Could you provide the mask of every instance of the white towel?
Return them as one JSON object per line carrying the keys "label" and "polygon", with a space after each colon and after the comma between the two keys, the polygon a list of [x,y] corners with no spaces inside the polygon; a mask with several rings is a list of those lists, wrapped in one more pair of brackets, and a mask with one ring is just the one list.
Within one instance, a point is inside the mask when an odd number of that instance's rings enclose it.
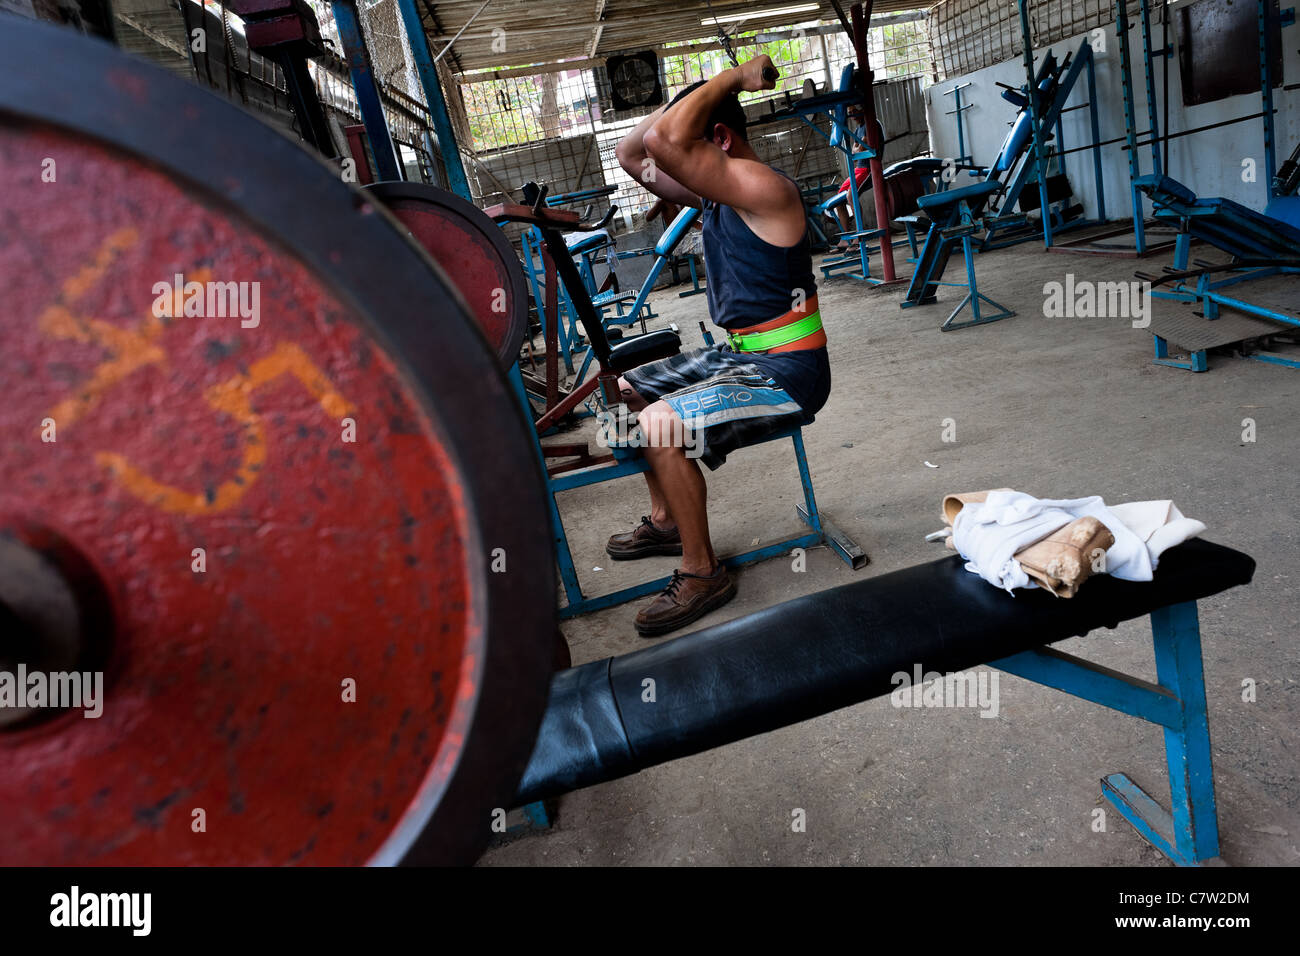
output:
{"label": "white towel", "polygon": [[1106,552],[1104,572],[1129,581],[1151,581],[1161,552],[1205,531],[1205,524],[1185,517],[1171,501],[1132,502],[1109,508],[1100,496],[1076,499],[1039,499],[1016,491],[993,491],[985,502],[964,505],[953,522],[953,545],[967,561],[966,568],[1005,590],[1037,587],[1013,557],[1017,551],[1045,537],[1079,517],[1094,516],[1114,534],[1115,544]]}

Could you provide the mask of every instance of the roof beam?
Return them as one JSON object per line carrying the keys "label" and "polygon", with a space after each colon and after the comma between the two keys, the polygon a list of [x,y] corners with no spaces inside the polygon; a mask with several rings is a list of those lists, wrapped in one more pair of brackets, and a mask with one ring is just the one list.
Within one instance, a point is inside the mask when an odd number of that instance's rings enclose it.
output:
{"label": "roof beam", "polygon": [[604,29],[604,19],[607,0],[597,0],[594,19],[595,25],[588,52],[588,58],[595,58],[600,41]]}
{"label": "roof beam", "polygon": [[[445,31],[438,18],[431,0],[422,0],[425,11],[434,29],[436,30],[439,37],[445,36]],[[457,52],[452,50],[450,56],[457,72],[463,71],[464,67]],[[428,38],[428,32],[426,29],[426,38]]]}

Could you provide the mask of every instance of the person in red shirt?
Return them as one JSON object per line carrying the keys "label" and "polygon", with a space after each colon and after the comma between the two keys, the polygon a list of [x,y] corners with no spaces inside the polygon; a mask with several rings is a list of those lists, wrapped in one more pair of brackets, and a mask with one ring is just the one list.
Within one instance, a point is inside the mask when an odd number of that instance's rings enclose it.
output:
{"label": "person in red shirt", "polygon": [[[852,232],[850,213],[852,202],[848,191],[851,179],[846,178],[840,186],[835,197],[836,202],[828,208],[827,214],[833,213],[842,233]],[[868,166],[864,163],[854,169],[852,178],[857,191],[861,192],[870,175]],[[858,106],[849,109],[848,118],[860,127],[864,125],[862,109]],[[851,244],[848,239],[842,238],[837,245],[837,250],[842,252],[849,250]]]}

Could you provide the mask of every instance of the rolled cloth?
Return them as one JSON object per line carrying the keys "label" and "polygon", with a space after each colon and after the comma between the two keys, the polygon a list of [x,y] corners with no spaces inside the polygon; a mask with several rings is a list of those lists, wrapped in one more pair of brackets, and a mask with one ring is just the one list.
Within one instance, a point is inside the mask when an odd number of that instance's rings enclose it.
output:
{"label": "rolled cloth", "polygon": [[[1150,581],[1162,551],[1206,530],[1203,523],[1185,517],[1171,501],[1132,502],[1109,508],[1099,496],[1075,499],[1040,499],[1008,489],[945,496],[943,503],[944,517],[953,527],[950,543],[967,561],[966,568],[1004,590],[1037,586],[1033,578],[1060,596],[1070,596],[1094,569],[1126,580]],[[1105,552],[1104,561],[1094,560],[1098,547]]]}

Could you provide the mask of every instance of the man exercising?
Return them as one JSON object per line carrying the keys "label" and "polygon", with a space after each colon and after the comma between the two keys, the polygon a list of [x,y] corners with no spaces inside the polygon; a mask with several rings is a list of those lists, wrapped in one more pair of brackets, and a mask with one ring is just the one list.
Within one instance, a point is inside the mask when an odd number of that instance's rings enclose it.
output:
{"label": "man exercising", "polygon": [[641,636],[657,636],[687,625],[735,597],[735,584],[714,553],[708,529],[705,480],[694,455],[715,470],[731,451],[792,427],[807,424],[827,401],[831,375],[818,308],[803,201],[793,180],[761,162],[745,137],[746,119],[736,94],[774,88],[776,71],[765,54],[696,85],[644,119],[619,143],[616,153],[623,169],[664,200],[701,207],[708,307],[713,322],[727,332],[727,343],[686,353],[627,372],[619,381],[624,401],[637,416],[645,444],[651,512],[634,531],[611,536],[606,551],[618,560],[663,554],[683,557],[668,587],[638,614],[634,625]]}

